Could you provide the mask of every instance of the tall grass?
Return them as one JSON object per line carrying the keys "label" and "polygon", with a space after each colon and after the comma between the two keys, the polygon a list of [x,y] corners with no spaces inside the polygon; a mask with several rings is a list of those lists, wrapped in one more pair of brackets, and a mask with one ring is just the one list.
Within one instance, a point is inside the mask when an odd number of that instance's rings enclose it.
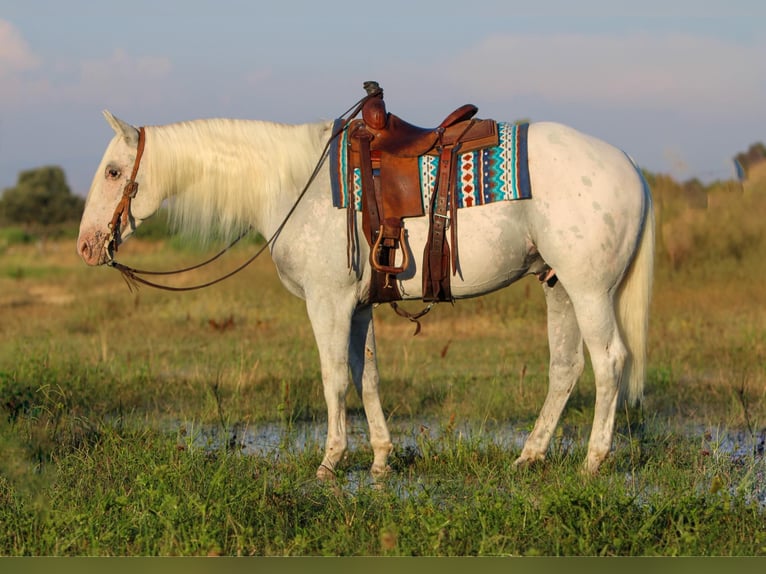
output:
{"label": "tall grass", "polygon": [[[756,170],[743,190],[721,183],[701,193],[657,176],[653,182],[660,235],[650,331],[649,368],[644,407],[619,413],[615,449],[598,478],[585,479],[579,473],[593,413],[593,377],[588,369],[569,402],[545,464],[517,473],[510,468],[546,394],[547,362],[544,301],[534,278],[480,299],[439,306],[424,319],[421,335],[384,306],[376,310],[382,400],[397,443],[390,478],[374,485],[366,475],[373,456],[365,438],[361,403],[353,392],[348,397],[354,439],[335,484],[318,484],[313,477],[323,446],[325,411],[317,353],[303,304],[282,289],[270,260],[259,260],[245,272],[207,291],[177,294],[141,289],[132,293],[113,270],[87,268],[76,259],[73,242],[6,241],[0,253],[0,555],[237,554],[280,555],[715,554],[766,554],[764,441],[766,422],[766,293],[762,287],[766,189]],[[191,247],[140,237],[123,247],[125,260],[141,267],[168,268],[199,260],[202,254]],[[196,441],[194,434],[258,428],[269,422],[283,436],[263,454],[242,456],[233,441]],[[212,277],[252,253],[248,244],[235,247],[227,259],[188,282]]]}

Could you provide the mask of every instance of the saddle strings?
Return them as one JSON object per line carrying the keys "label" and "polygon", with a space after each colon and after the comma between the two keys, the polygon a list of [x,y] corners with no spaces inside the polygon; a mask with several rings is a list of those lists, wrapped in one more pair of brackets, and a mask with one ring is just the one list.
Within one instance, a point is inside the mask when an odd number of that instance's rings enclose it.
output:
{"label": "saddle strings", "polygon": [[253,229],[249,228],[232,241],[222,250],[210,258],[198,264],[184,268],[170,271],[157,271],[136,269],[112,259],[106,264],[119,271],[132,293],[141,284],[155,288],[175,292],[196,290],[208,287],[227,279],[244,269],[262,254],[276,239],[283,229],[316,178],[328,156],[330,145],[348,126],[351,119],[358,115],[365,103],[371,98],[378,95],[383,91],[376,85],[371,89],[365,84],[367,94],[343,113],[339,118],[344,119],[332,133],[326,143],[317,163],[298,197],[276,230],[259,250],[243,263],[231,271],[213,280],[199,284],[180,287],[164,285],[145,279],[140,275],[177,275],[198,269],[211,263],[219,258]]}

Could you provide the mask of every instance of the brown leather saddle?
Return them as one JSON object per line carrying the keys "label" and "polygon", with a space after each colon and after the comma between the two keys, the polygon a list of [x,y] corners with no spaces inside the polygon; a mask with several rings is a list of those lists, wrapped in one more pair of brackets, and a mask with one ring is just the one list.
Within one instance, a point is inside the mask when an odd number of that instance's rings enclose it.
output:
{"label": "brown leather saddle", "polygon": [[[429,215],[429,233],[423,256],[423,301],[451,301],[450,266],[454,275],[457,269],[457,233],[456,168],[460,154],[475,150],[498,145],[498,130],[496,121],[473,118],[479,109],[471,104],[463,105],[447,116],[436,128],[430,129],[415,126],[386,111],[382,89],[373,81],[364,84],[369,95],[361,110],[361,119],[351,121],[348,127],[349,142],[348,161],[350,169],[358,168],[361,174],[363,233],[371,249],[370,260],[373,272],[370,294],[370,302],[389,302],[401,299],[395,279],[396,275],[405,271],[410,266],[410,251],[407,244],[404,218]],[[431,206],[424,206],[420,178],[419,158],[425,155],[439,156],[437,178]],[[450,242],[445,236],[450,229]]]}

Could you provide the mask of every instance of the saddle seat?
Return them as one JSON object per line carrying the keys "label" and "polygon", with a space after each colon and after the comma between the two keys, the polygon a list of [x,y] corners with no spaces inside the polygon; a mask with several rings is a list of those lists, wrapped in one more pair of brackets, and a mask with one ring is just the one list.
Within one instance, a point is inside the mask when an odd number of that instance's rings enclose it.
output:
{"label": "saddle seat", "polygon": [[367,129],[374,134],[374,138],[371,144],[371,149],[380,153],[386,153],[400,157],[418,157],[426,154],[435,147],[441,137],[446,142],[454,142],[457,136],[457,130],[452,130],[448,133],[449,128],[454,128],[456,125],[471,119],[478,112],[478,108],[471,104],[466,104],[458,108],[446,117],[437,127],[432,129],[419,127],[403,120],[397,116],[386,112],[384,100],[376,98],[367,102],[362,111],[362,119]]}

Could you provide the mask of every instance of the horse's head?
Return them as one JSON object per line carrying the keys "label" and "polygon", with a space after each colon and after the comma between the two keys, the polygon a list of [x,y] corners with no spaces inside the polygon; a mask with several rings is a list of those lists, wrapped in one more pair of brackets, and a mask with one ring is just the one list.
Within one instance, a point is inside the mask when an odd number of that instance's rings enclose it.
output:
{"label": "horse's head", "polygon": [[92,182],[81,221],[77,243],[77,251],[88,265],[99,265],[109,262],[120,244],[146,219],[158,210],[161,204],[160,193],[148,187],[142,166],[147,162],[136,161],[139,147],[139,130],[105,111],[104,115],[116,134],[108,146]]}

